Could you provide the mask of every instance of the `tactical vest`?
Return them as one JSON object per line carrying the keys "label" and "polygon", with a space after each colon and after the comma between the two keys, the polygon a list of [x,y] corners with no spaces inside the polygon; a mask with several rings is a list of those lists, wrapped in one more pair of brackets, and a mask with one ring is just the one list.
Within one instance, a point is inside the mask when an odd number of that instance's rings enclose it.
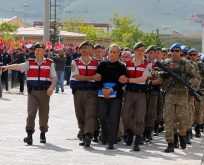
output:
{"label": "tactical vest", "polygon": [[199,69],[199,70],[201,77],[201,83],[200,85],[203,89],[204,87],[204,63],[202,61],[198,61],[198,64],[197,62]]}
{"label": "tactical vest", "polygon": [[[130,78],[137,78],[142,76],[144,71],[145,71],[146,68],[149,63],[147,61],[143,61],[141,64],[136,67],[135,68],[134,61],[130,60],[126,62],[127,73],[127,77]],[[145,82],[143,83],[137,84],[131,83],[127,83],[126,88],[127,91],[136,91],[141,90],[145,91],[146,89],[146,87]]]}
{"label": "tactical vest", "polygon": [[36,59],[29,59],[29,69],[27,73],[27,84],[28,88],[37,87],[49,87],[51,85],[50,72],[52,60],[48,59],[47,59],[40,65],[37,64],[35,60]]}
{"label": "tactical vest", "polygon": [[[75,60],[78,70],[79,70],[79,74],[85,76],[92,76],[96,74],[96,71],[98,63],[99,63],[98,60],[92,59],[91,58],[91,62],[87,65],[85,65],[85,64],[80,61],[82,60],[77,59]],[[93,81],[79,81],[74,78],[71,78],[70,85],[71,89],[76,90],[94,90],[98,89],[98,84]]]}

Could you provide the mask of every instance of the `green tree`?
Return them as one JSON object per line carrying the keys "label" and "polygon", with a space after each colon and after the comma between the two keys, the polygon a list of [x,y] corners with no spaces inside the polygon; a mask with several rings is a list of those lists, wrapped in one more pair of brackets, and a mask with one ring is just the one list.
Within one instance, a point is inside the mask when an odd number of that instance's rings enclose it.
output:
{"label": "green tree", "polygon": [[152,32],[153,33],[146,33],[141,30],[140,29],[140,24],[134,24],[134,21],[133,17],[129,16],[120,16],[116,13],[113,17],[110,18],[111,22],[113,23],[114,27],[111,34],[111,37],[114,43],[118,44],[123,47],[132,47],[136,42],[141,41],[145,43],[145,45],[151,45],[153,44],[158,46],[162,45],[161,41],[158,37],[160,36],[156,34]]}
{"label": "green tree", "polygon": [[101,28],[97,28],[95,27],[91,24],[85,23],[81,17],[77,18],[78,19],[74,19],[71,17],[64,22],[63,30],[74,32],[82,33],[86,35],[86,39],[89,40],[90,40],[95,43],[96,42],[99,40],[107,39],[108,38],[108,34],[105,30]]}
{"label": "green tree", "polygon": [[16,31],[18,27],[14,25],[7,23],[4,23],[0,24],[0,36],[4,41],[8,41],[16,38],[17,36],[14,32]]}

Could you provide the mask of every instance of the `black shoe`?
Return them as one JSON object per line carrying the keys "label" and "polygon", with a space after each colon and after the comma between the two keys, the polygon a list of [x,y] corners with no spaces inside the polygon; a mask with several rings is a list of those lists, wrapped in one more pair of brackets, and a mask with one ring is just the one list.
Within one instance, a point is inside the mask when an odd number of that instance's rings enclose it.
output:
{"label": "black shoe", "polygon": [[108,144],[107,150],[108,149],[113,150],[114,148],[114,144]]}
{"label": "black shoe", "polygon": [[155,130],[153,134],[153,136],[159,136],[159,134],[158,130]]}
{"label": "black shoe", "polygon": [[167,154],[168,153],[174,152],[174,144],[172,143],[168,143],[168,147],[164,150]]}
{"label": "black shoe", "polygon": [[179,136],[180,144],[181,148],[184,149],[186,148],[186,137],[184,136]]}
{"label": "black shoe", "polygon": [[99,141],[98,137],[99,135],[98,131],[94,131],[93,143],[94,142],[98,142]]}
{"label": "black shoe", "polygon": [[85,144],[85,142],[83,141],[79,143],[79,146],[84,146]]}
{"label": "black shoe", "polygon": [[186,144],[191,144],[191,130],[189,129],[186,134]]}
{"label": "black shoe", "polygon": [[78,139],[82,141],[84,139],[84,135],[80,130],[79,133],[77,135]]}
{"label": "black shoe", "polygon": [[28,144],[28,145],[32,145],[33,143],[32,135],[31,137],[28,136],[24,138],[24,142]]}
{"label": "black shoe", "polygon": [[196,131],[195,137],[200,138],[201,138],[200,125],[196,124],[195,129],[195,133]]}
{"label": "black shoe", "polygon": [[34,131],[29,130],[25,131],[27,132],[27,137],[24,138],[24,142],[28,144],[28,145],[32,145],[33,143],[32,135]]}
{"label": "black shoe", "polygon": [[62,94],[64,91],[64,89],[61,89]]}
{"label": "black shoe", "polygon": [[140,151],[140,149],[139,145],[141,140],[141,136],[140,135],[136,135],[133,148],[134,151]]}
{"label": "black shoe", "polygon": [[174,134],[174,148],[179,148],[179,145],[178,134]]}
{"label": "black shoe", "polygon": [[132,130],[127,130],[127,132],[126,141],[125,141],[127,145],[127,146],[131,146],[133,141],[133,134]]}
{"label": "black shoe", "polygon": [[152,136],[152,132],[149,130],[147,130],[146,133],[146,143],[151,143]]}
{"label": "black shoe", "polygon": [[102,145],[106,145],[107,143],[107,141],[105,137],[101,136],[101,139]]}
{"label": "black shoe", "polygon": [[45,133],[42,133],[41,131],[40,138],[40,143],[46,143],[46,140]]}
{"label": "black shoe", "polygon": [[91,141],[91,134],[87,133],[85,136],[84,141],[84,146],[86,147],[90,147]]}

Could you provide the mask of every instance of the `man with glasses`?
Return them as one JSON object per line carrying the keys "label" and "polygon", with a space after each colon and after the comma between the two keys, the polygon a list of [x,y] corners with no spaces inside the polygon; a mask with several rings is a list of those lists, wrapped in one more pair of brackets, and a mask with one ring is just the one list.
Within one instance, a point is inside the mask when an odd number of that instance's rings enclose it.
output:
{"label": "man with glasses", "polygon": [[[201,136],[201,134],[200,129],[202,124],[203,124],[204,108],[204,104],[203,100],[199,102],[197,101],[195,101],[195,115],[194,113],[195,120],[194,120],[196,125],[195,126],[195,137],[200,138]],[[203,92],[204,90],[204,66],[203,62],[199,61],[198,51],[195,49],[193,48],[189,50],[188,54],[190,59],[198,64],[199,72],[199,73],[201,77],[201,81],[199,89],[200,90]]]}
{"label": "man with glasses", "polygon": [[[163,79],[164,90],[166,91],[165,100],[164,119],[165,123],[166,133],[165,137],[168,144],[168,146],[165,150],[166,153],[174,152],[174,134],[175,124],[179,136],[181,148],[184,149],[186,148],[186,134],[188,127],[189,120],[188,103],[188,91],[184,86],[180,84],[175,80],[171,77],[170,77],[168,73],[163,72],[161,76]],[[170,48],[170,50],[172,54],[172,58],[165,61],[164,60],[164,65],[172,71],[178,75],[178,76],[186,81],[189,81],[193,78],[195,78],[196,72],[194,68],[188,61],[181,59],[181,45],[178,43],[174,43]]]}

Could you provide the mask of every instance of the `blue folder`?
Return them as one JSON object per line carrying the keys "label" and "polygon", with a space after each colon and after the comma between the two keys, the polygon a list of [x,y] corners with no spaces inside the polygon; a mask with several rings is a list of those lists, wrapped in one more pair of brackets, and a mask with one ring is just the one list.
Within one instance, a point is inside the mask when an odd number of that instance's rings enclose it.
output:
{"label": "blue folder", "polygon": [[[104,88],[113,88],[116,84],[117,83],[103,83]],[[113,90],[110,94],[109,98],[116,98],[117,91]],[[101,89],[99,89],[98,92],[98,97],[104,97],[103,93]]]}

